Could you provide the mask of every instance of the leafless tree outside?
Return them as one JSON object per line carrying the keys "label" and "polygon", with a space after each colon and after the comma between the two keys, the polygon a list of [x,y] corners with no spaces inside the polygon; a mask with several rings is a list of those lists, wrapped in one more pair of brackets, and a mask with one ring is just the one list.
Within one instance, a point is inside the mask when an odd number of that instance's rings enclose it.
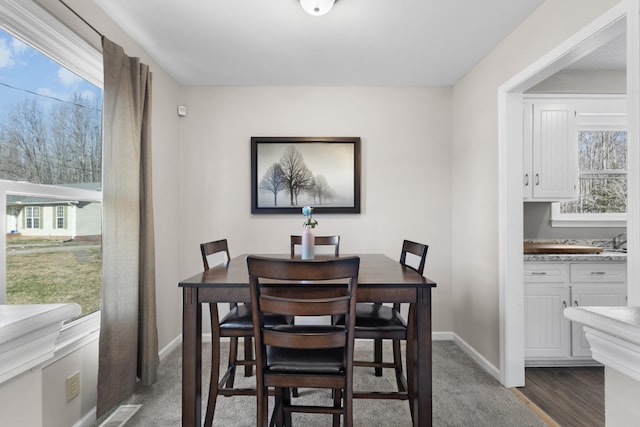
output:
{"label": "leafless tree outside", "polygon": [[26,100],[19,101],[7,111],[0,133],[0,179],[21,180],[41,184],[59,184],[100,182],[102,173],[101,112],[99,107],[86,106],[86,101],[77,93],[71,102],[56,104],[46,109],[36,100]]}
{"label": "leafless tree outside", "polygon": [[561,203],[561,213],[624,213],[627,209],[627,131],[580,131],[579,136],[579,199],[575,201]]}

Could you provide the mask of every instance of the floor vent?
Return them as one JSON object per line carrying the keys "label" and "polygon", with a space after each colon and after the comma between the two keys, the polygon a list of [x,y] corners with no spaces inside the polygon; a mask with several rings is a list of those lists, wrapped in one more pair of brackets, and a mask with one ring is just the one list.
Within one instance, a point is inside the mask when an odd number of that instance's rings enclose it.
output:
{"label": "floor vent", "polygon": [[124,426],[131,417],[139,410],[142,405],[121,405],[116,411],[107,418],[104,422],[100,424],[100,427],[120,427]]}

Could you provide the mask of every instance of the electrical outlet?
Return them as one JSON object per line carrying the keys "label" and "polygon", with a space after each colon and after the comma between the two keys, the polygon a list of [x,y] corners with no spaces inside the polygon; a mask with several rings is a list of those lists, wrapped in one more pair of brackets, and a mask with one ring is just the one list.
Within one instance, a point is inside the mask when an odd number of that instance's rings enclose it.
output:
{"label": "electrical outlet", "polygon": [[74,374],[66,378],[66,382],[67,402],[69,402],[80,394],[80,376],[79,372],[75,372]]}

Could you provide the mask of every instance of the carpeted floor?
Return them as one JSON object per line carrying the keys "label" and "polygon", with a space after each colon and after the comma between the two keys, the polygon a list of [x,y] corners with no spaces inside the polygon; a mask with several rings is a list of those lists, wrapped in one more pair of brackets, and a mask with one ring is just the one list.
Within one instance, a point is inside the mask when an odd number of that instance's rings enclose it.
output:
{"label": "carpeted floor", "polygon": [[[484,371],[452,341],[434,341],[433,346],[433,426],[474,426],[509,427],[546,426],[546,424],[512,393]],[[142,404],[141,409],[127,422],[126,427],[181,426],[181,349],[177,348],[161,362],[158,382],[150,387],[140,389],[124,404]],[[411,426],[407,401],[389,401],[356,399],[354,403],[354,427],[366,427]],[[255,426],[255,397],[220,397],[217,402],[214,426],[237,427]],[[371,387],[393,389],[395,381],[390,370],[381,378],[375,377],[372,369],[355,368],[354,387],[359,390]],[[330,419],[322,415],[294,414],[294,424],[306,427],[326,426],[331,424]],[[203,420],[208,386],[210,344],[203,344]],[[318,402],[330,403],[330,392],[301,389],[299,399],[312,399]],[[371,342],[361,342],[356,345],[356,352],[360,357],[371,348]],[[238,375],[237,381],[250,383],[255,380]],[[385,350],[385,358],[390,357],[390,345]],[[223,347],[223,356],[227,353]]]}

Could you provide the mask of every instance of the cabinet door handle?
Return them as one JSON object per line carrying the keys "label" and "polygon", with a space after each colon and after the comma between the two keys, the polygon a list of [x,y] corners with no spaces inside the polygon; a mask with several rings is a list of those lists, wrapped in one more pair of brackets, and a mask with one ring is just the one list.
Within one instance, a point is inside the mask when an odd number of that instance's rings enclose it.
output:
{"label": "cabinet door handle", "polygon": [[547,272],[541,271],[535,271],[530,273],[532,274],[530,275],[535,276],[543,276],[547,274]]}
{"label": "cabinet door handle", "polygon": [[606,275],[606,272],[602,271],[593,271],[589,274],[594,275]]}
{"label": "cabinet door handle", "polygon": [[539,184],[539,175],[537,172],[535,175],[535,185],[538,186]]}
{"label": "cabinet door handle", "polygon": [[524,175],[524,186],[528,186],[529,184],[529,178],[528,173]]}

